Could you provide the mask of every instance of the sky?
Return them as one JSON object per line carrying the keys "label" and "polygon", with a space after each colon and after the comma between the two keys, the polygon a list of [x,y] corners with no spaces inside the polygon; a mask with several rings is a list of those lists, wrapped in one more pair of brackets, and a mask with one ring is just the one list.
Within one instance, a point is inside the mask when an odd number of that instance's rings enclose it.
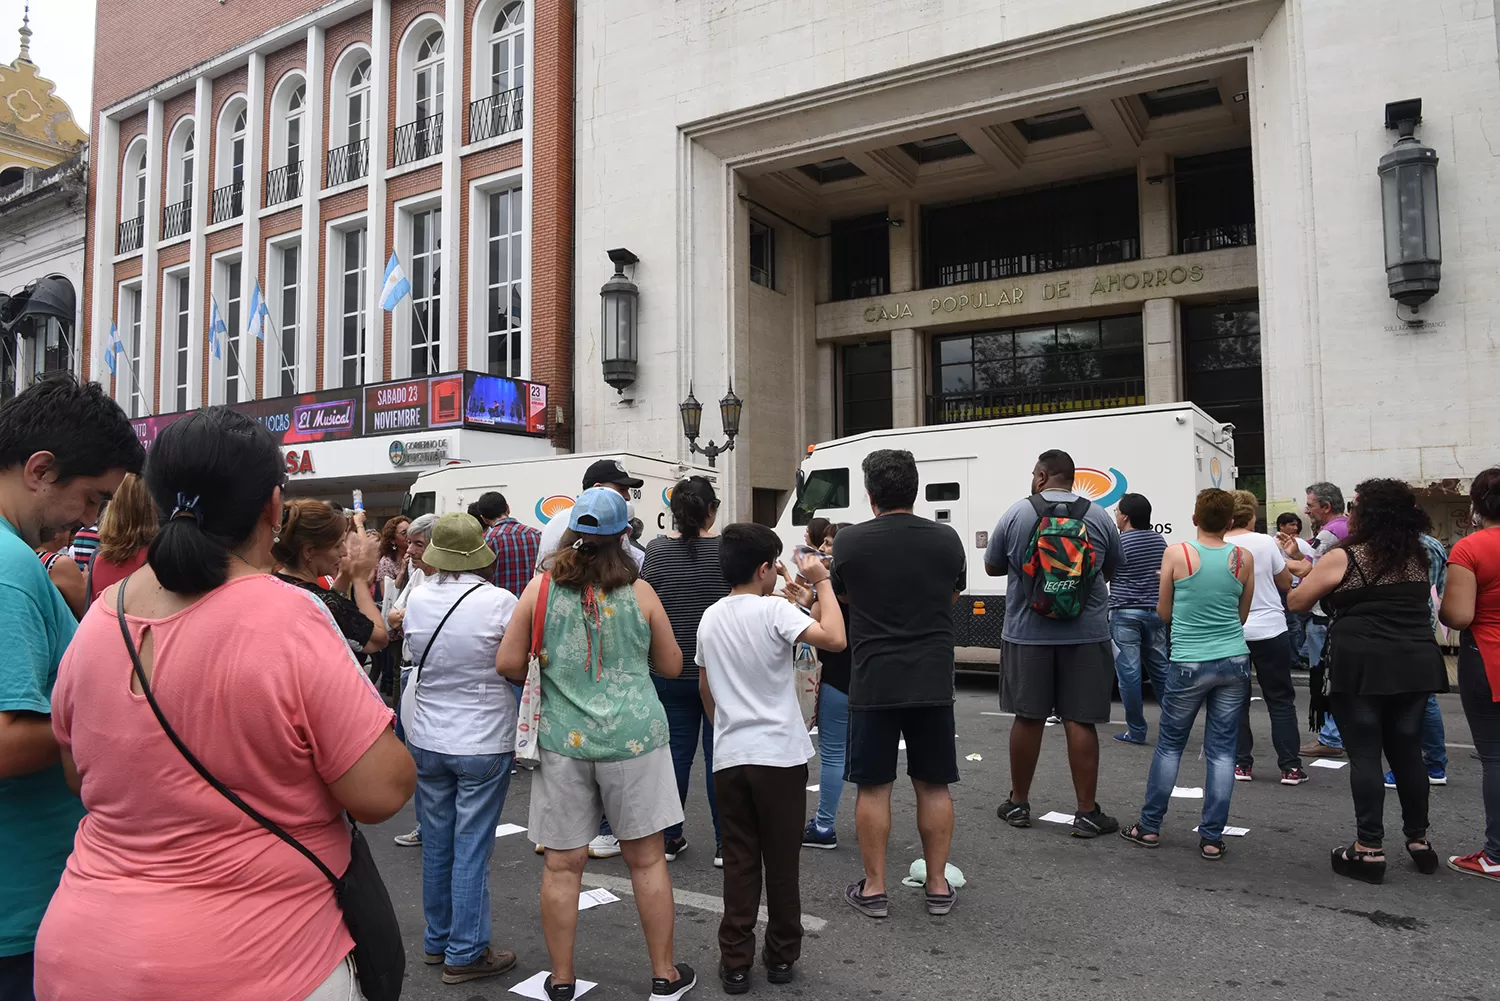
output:
{"label": "sky", "polygon": [[[93,132],[91,108],[95,15],[95,0],[31,0],[31,57],[43,77],[53,81],[59,94],[69,105],[79,126],[86,132]],[[18,33],[26,4],[23,0],[0,0],[0,59],[8,63],[15,59],[19,45]]]}

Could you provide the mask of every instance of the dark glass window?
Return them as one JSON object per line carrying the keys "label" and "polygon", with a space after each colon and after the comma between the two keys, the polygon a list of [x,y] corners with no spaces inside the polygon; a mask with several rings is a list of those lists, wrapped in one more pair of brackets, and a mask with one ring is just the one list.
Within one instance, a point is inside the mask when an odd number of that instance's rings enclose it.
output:
{"label": "dark glass window", "polygon": [[1135,260],[1140,257],[1140,229],[1136,178],[1130,174],[982,200],[923,209],[923,287],[936,287]]}
{"label": "dark glass window", "polygon": [[889,341],[864,345],[850,345],[842,348],[842,414],[841,435],[851,435],[892,427],[891,361]]}
{"label": "dark glass window", "polygon": [[972,155],[973,151],[964,140],[955,134],[950,134],[902,144],[900,148],[919,164],[935,162],[958,157]]}
{"label": "dark glass window", "polygon": [[1217,420],[1235,424],[1234,439],[1240,486],[1264,496],[1265,474],[1264,418],[1258,300],[1212,306],[1184,307],[1182,314],[1185,396]]}
{"label": "dark glass window", "polygon": [[1222,100],[1215,81],[1203,80],[1145,92],[1140,95],[1141,101],[1149,115],[1153,118],[1222,105]]}
{"label": "dark glass window", "polygon": [[1176,158],[1173,169],[1179,253],[1192,253],[1229,247],[1250,246],[1256,243],[1253,180],[1250,147],[1201,156]]}
{"label": "dark glass window", "polygon": [[1093,130],[1092,125],[1081,108],[1074,107],[1039,115],[1026,117],[1012,123],[1029,143]]}
{"label": "dark glass window", "polygon": [[831,297],[837,301],[883,295],[889,291],[889,226],[884,212],[866,216],[832,221],[831,228]]}
{"label": "dark glass window", "polygon": [[1144,360],[1142,315],[1132,314],[1049,325],[954,335],[934,339],[932,354],[933,386],[928,401],[928,424],[949,423],[1056,412],[1139,405],[1144,403]]}
{"label": "dark glass window", "polygon": [[864,172],[856,165],[843,157],[837,157],[811,164],[802,165],[796,168],[820,184],[825,184],[857,177],[864,176]]}
{"label": "dark glass window", "polygon": [[18,361],[19,353],[19,335],[14,333],[0,333],[0,401],[9,400],[16,395],[16,385],[20,368]]}
{"label": "dark glass window", "polygon": [[808,524],[819,510],[839,510],[848,508],[850,495],[849,488],[850,476],[848,468],[817,470],[809,473],[799,488],[792,524],[800,526]]}
{"label": "dark glass window", "polygon": [[927,484],[925,488],[925,499],[929,502],[957,501],[961,493],[960,484],[955,482]]}
{"label": "dark glass window", "polygon": [[768,288],[775,289],[775,243],[774,230],[753,218],[749,223],[750,241],[749,253],[750,261],[750,281]]}

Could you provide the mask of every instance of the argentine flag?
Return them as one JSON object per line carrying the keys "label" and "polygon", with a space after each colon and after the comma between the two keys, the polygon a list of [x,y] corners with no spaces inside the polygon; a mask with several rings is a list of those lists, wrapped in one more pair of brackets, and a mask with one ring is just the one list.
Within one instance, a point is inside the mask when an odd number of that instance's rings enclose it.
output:
{"label": "argentine flag", "polygon": [[411,286],[399,262],[398,256],[394,252],[390,258],[385,272],[382,290],[381,308],[389,313],[394,310],[401,300],[410,294]]}
{"label": "argentine flag", "polygon": [[254,285],[249,311],[250,317],[247,333],[253,335],[257,340],[264,341],[265,327],[265,321],[269,316],[269,310],[258,281]]}
{"label": "argentine flag", "polygon": [[123,351],[123,345],[119,338],[116,324],[112,322],[109,338],[107,342],[105,361],[112,376],[117,376],[117,354]]}
{"label": "argentine flag", "polygon": [[217,359],[222,359],[222,346],[221,337],[227,333],[227,327],[221,317],[216,300],[211,300],[212,307],[211,312],[211,319],[209,331],[209,340],[212,356]]}

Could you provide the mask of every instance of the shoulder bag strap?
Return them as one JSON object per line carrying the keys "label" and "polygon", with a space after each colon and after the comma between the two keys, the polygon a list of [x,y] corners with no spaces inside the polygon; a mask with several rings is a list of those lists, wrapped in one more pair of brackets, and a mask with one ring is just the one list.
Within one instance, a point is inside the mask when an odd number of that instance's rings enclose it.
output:
{"label": "shoulder bag strap", "polygon": [[543,634],[547,612],[547,606],[550,584],[550,574],[544,574],[537,593],[536,602],[532,618],[531,643],[530,653],[534,656],[540,656],[543,642]]}
{"label": "shoulder bag strap", "polygon": [[488,582],[482,581],[471,588],[458,598],[445,614],[429,639],[411,682],[414,686],[419,682],[422,669],[429,655],[442,628],[462,601],[482,587],[488,586]]}
{"label": "shoulder bag strap", "polygon": [[194,770],[212,787],[253,820],[303,855],[319,869],[337,890],[342,888],[342,881],[313,853],[278,825],[257,811],[210,773],[185,745],[166,719],[150,687],[137,651],[130,634],[124,611],[124,595],[128,577],[120,582],[117,594],[117,615],[126,648],[131,658],[134,673],[151,708],[165,734]]}

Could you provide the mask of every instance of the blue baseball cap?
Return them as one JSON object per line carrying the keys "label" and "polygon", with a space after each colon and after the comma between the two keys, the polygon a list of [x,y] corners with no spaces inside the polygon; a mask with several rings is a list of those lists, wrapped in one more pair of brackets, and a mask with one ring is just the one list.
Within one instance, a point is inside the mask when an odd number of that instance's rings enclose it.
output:
{"label": "blue baseball cap", "polygon": [[600,536],[618,536],[629,529],[627,504],[617,491],[607,487],[592,487],[578,496],[570,514],[569,529],[580,534]]}

